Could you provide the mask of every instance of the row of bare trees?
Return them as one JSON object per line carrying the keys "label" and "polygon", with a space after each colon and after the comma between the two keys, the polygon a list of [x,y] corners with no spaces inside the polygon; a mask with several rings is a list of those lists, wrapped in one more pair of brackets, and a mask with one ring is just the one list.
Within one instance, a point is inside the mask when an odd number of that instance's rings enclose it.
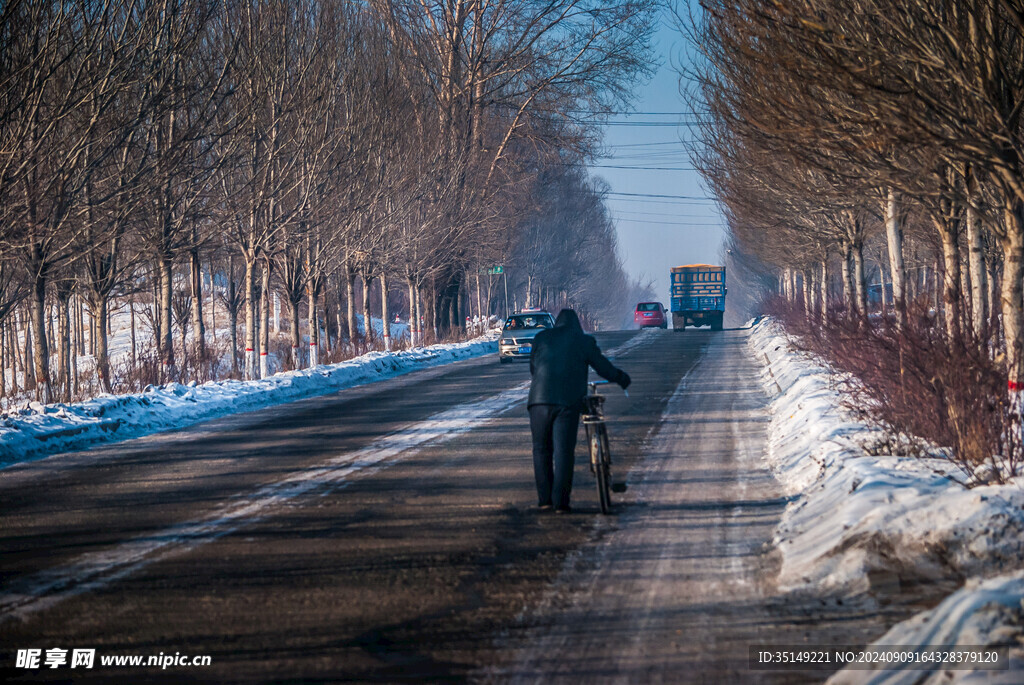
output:
{"label": "row of bare trees", "polygon": [[790,293],[797,273],[821,311],[838,274],[842,294],[851,310],[863,316],[867,309],[865,279],[871,260],[892,285],[892,304],[903,317],[910,287],[921,285],[921,268],[939,262],[945,332],[951,339],[964,331],[982,337],[1002,331],[993,341],[1004,350],[1011,390],[1021,388],[1024,344],[1024,134],[1024,4],[1018,0],[910,0],[896,4],[877,0],[798,0],[782,3],[706,0],[703,16],[683,18],[700,53],[694,104],[702,110],[704,148],[696,160],[722,202],[736,246],[770,264]]}
{"label": "row of bare trees", "polygon": [[356,337],[357,290],[369,331],[370,285],[379,284],[382,319],[390,320],[389,295],[399,283],[414,342],[422,340],[421,320],[441,335],[460,323],[471,287],[482,267],[508,263],[532,274],[524,291],[556,293],[564,301],[597,310],[608,303],[585,298],[587,278],[603,283],[624,279],[598,188],[577,171],[598,140],[593,112],[620,110],[632,79],[649,68],[646,53],[656,3],[651,0],[556,0],[539,4],[525,0],[280,0],[255,3],[238,0],[115,0],[68,2],[13,0],[0,4],[0,331],[10,328],[9,312],[25,307],[11,338],[31,343],[32,379],[39,400],[53,399],[50,339],[59,347],[58,369],[69,366],[72,301],[88,304],[99,386],[112,390],[107,338],[112,302],[147,300],[163,380],[176,379],[187,325],[198,357],[205,357],[208,288],[219,292],[233,325],[241,318],[242,340],[231,344],[246,379],[268,374],[270,292],[278,293],[288,313],[293,367],[300,365],[300,308],[308,325],[309,363],[316,365],[321,335],[330,329],[327,305],[345,310],[345,337]]}

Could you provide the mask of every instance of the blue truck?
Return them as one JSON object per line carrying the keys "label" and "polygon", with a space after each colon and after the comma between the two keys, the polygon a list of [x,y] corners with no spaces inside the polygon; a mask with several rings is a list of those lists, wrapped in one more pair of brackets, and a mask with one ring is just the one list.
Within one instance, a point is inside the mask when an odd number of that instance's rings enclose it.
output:
{"label": "blue truck", "polygon": [[725,285],[725,267],[705,264],[692,264],[671,268],[671,310],[673,317],[673,330],[684,331],[688,323],[695,326],[708,325],[714,330],[722,330],[727,289]]}

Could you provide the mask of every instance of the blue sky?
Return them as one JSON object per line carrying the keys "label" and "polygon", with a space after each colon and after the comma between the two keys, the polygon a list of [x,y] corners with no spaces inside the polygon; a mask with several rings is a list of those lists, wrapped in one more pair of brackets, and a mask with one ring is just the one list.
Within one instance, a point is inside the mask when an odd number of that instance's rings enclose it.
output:
{"label": "blue sky", "polygon": [[[719,263],[724,232],[722,216],[703,187],[699,174],[693,170],[686,151],[693,132],[684,122],[692,121],[679,90],[678,63],[686,56],[685,39],[677,30],[667,12],[655,39],[654,49],[661,65],[649,82],[638,87],[633,114],[613,116],[605,130],[605,143],[611,156],[595,160],[590,173],[606,180],[612,189],[606,201],[617,227],[620,253],[628,273],[645,281],[653,281],[657,297],[668,305],[669,269],[673,266],[697,262]],[[660,194],[673,197],[649,197]]]}

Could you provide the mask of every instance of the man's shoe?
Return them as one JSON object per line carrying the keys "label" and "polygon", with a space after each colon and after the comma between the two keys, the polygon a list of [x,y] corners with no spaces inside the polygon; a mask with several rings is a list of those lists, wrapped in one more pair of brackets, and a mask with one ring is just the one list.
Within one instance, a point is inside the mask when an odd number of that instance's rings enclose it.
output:
{"label": "man's shoe", "polygon": [[555,514],[572,514],[572,507],[568,506],[559,506],[555,508]]}
{"label": "man's shoe", "polygon": [[547,512],[552,510],[554,505],[550,504],[541,504],[539,505],[538,506],[538,510],[542,512]]}

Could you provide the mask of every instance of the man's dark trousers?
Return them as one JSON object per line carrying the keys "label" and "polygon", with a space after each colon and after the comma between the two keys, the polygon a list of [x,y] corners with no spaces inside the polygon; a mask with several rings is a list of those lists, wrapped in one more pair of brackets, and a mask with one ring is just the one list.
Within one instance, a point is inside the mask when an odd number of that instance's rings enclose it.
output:
{"label": "man's dark trousers", "polygon": [[575,448],[580,414],[578,410],[559,405],[547,404],[536,404],[529,407],[533,447],[533,458],[539,506],[552,504],[556,507],[569,507],[572,486]]}

